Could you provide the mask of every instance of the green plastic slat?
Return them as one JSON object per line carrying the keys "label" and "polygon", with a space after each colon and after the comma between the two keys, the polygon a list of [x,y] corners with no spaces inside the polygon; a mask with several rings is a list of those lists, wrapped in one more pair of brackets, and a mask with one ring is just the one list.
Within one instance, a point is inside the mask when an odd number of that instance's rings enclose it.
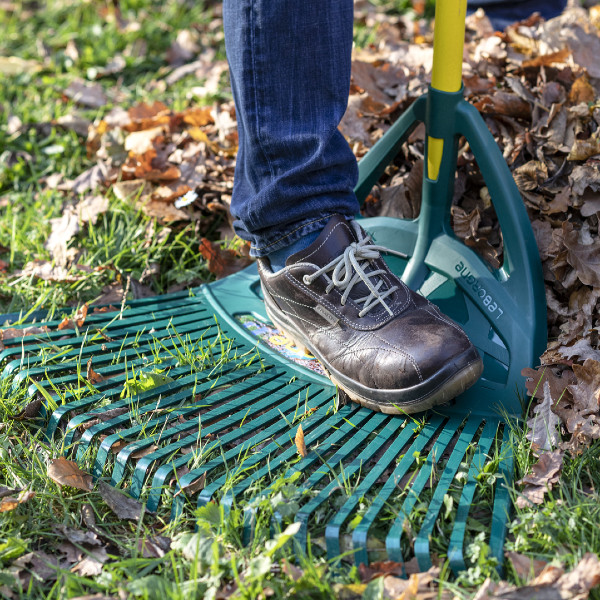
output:
{"label": "green plastic slat", "polygon": [[414,543],[414,552],[421,570],[426,572],[431,566],[429,541],[445,496],[464,458],[469,445],[471,444],[477,430],[482,421],[471,416],[461,433],[459,438],[438,481],[434,494],[430,502],[425,518]]}
{"label": "green plastic slat", "polygon": [[512,451],[513,445],[510,428],[508,425],[504,425],[502,444],[500,452],[501,461],[499,466],[500,478],[501,481],[496,483],[490,537],[490,547],[491,555],[496,558],[501,571],[504,557],[503,550],[503,546],[512,505],[508,488],[508,485],[512,480],[514,465],[514,456]]}
{"label": "green plastic slat", "polygon": [[[335,428],[332,434],[320,442],[318,448],[311,451],[295,465],[288,469],[284,474],[284,478],[289,478],[295,473],[302,473],[308,470],[317,462],[321,464],[333,462],[335,457],[328,460],[325,457],[329,450],[336,447],[341,443],[368,419],[373,416],[364,411],[359,411],[352,416],[352,420],[345,420],[340,427]],[[255,510],[253,506],[246,506],[244,516],[244,526],[243,539],[249,542],[255,522]],[[268,475],[272,465],[268,464],[247,478],[253,482]],[[245,485],[242,489],[238,486],[234,489],[232,494],[225,495],[221,502],[230,506],[236,494],[241,492],[249,486]],[[272,486],[267,486],[257,497],[266,497],[272,489]],[[325,476],[325,471],[319,471]]]}
{"label": "green plastic slat", "polygon": [[[352,534],[352,541],[354,552],[354,558],[356,565],[369,563],[367,551],[367,538],[369,530],[391,495],[396,490],[398,483],[404,476],[415,461],[417,456],[434,437],[446,419],[440,415],[434,415],[426,424],[404,455],[391,475],[377,495],[369,508]],[[460,420],[456,419],[448,422],[445,426],[444,431],[449,430],[453,433],[460,424]]]}
{"label": "green plastic slat", "polygon": [[488,419],[477,444],[477,449],[472,461],[467,480],[463,488],[456,514],[448,550],[448,557],[450,565],[455,573],[467,569],[464,560],[463,547],[466,530],[466,524],[471,505],[477,486],[476,479],[484,467],[487,455],[494,440],[499,424],[498,420]]}
{"label": "green plastic slat", "polygon": [[[344,419],[349,419],[357,409],[356,407],[344,407],[334,415],[329,415],[331,407],[327,394],[320,395],[321,405],[313,414],[302,421],[303,429],[309,432],[304,434],[307,445],[324,436],[331,428],[338,427]],[[274,452],[280,453],[270,461],[270,467],[274,469],[281,464],[293,457],[297,451],[294,445],[281,453],[281,447],[290,442],[292,436],[290,431],[288,430],[251,457],[244,461],[244,471],[249,469]],[[252,440],[246,441],[224,454],[223,460],[229,460],[234,457],[240,456],[257,443],[270,438],[287,427],[287,421],[283,420],[263,430]],[[203,506],[212,500],[215,492],[221,488],[227,479],[227,474],[204,488],[198,497],[198,505]],[[179,483],[178,488],[183,489],[208,470],[206,467],[200,469],[196,469],[185,475]],[[184,498],[180,496],[173,501],[172,518],[180,514],[183,507]],[[223,462],[219,460],[210,462],[211,467],[216,466],[222,466]],[[229,441],[229,436],[223,436],[220,441],[224,444]]]}
{"label": "green plastic slat", "polygon": [[[81,460],[85,455],[94,437],[102,435],[106,431],[123,424],[130,423],[134,412],[137,420],[148,414],[152,415],[155,411],[170,409],[170,413],[160,418],[150,420],[147,426],[162,424],[165,420],[176,418],[174,409],[190,398],[212,389],[217,385],[233,384],[255,374],[247,370],[241,369],[232,371],[221,377],[218,382],[210,380],[199,382],[196,374],[183,379],[192,387],[169,396],[170,391],[178,390],[183,385],[173,382],[154,388],[152,395],[140,394],[125,401],[125,405],[133,407],[129,412],[93,426],[85,430],[77,444],[77,459]],[[131,427],[131,433],[139,434],[147,424]],[[138,406],[139,401],[157,397],[157,401]],[[200,400],[210,404],[213,400]],[[74,430],[70,423],[67,429]],[[120,403],[116,403],[112,406],[117,408]]]}
{"label": "green plastic slat", "polygon": [[[130,398],[117,400],[101,407],[72,418],[67,425],[64,440],[66,448],[70,447],[74,440],[74,436],[77,428],[88,420],[94,419],[100,414],[110,410],[129,407],[138,411],[140,403],[147,405],[141,410],[146,412],[157,408],[160,400],[163,406],[183,400],[190,395],[190,387],[198,394],[200,390],[195,388],[199,378],[208,375],[213,375],[213,379],[207,379],[202,385],[202,390],[210,389],[218,383],[223,384],[249,376],[252,371],[240,369],[240,364],[233,363],[226,365],[216,373],[210,369],[186,376],[164,384]],[[79,441],[78,456],[80,458],[81,446],[86,445],[99,427],[95,426],[86,430]],[[102,400],[120,397],[122,387],[118,389],[109,395],[103,395]],[[157,399],[157,403],[151,403],[153,399]],[[132,418],[128,412],[125,417]],[[182,369],[187,373],[190,369]],[[176,395],[170,397],[171,392]],[[178,394],[181,388],[185,388]]]}
{"label": "green plastic slat", "polygon": [[[364,463],[372,459],[392,436],[396,433],[400,426],[399,419],[391,418],[378,413],[379,419],[372,418],[369,424],[374,424],[370,429],[366,428],[357,431],[353,437],[331,460],[331,468],[334,469],[341,460],[361,447],[368,434],[374,431],[375,427],[387,421],[371,442],[348,464],[343,466],[343,476],[350,476],[361,470]],[[308,530],[308,522],[312,513],[332,495],[333,491],[339,487],[339,481],[335,479],[326,486],[297,513],[296,518],[301,524],[300,529],[295,538],[301,547],[305,547]],[[318,483],[329,470],[322,468],[307,479],[306,488],[310,489],[312,485]]]}
{"label": "green plastic slat", "polygon": [[[252,398],[252,393],[256,387],[270,383],[277,378],[277,374],[270,372],[252,377],[250,382],[244,380],[248,377],[248,372],[236,371],[225,377],[222,383],[232,386],[191,403],[187,403],[185,407],[177,408],[150,420],[143,425],[136,425],[120,430],[117,434],[108,435],[101,441],[92,472],[93,477],[100,477],[112,445],[119,441],[144,435],[144,441],[137,444],[131,444],[119,452],[115,462],[115,469],[122,474],[127,458],[130,454],[151,444],[154,437],[153,431],[162,432],[167,425],[189,414],[199,413],[199,411],[221,403],[227,404],[230,400],[244,394]],[[189,389],[168,398],[165,402],[165,398],[162,394],[159,402],[143,409],[136,414],[141,416],[147,412],[152,413],[159,408],[164,409],[179,405],[189,397],[190,393]],[[87,430],[86,432],[94,430],[85,441],[88,447],[91,443],[93,436],[101,435],[119,425],[126,423],[130,419],[130,415],[126,414],[124,419],[117,417]],[[213,388],[207,384],[198,383],[193,395],[202,395],[203,391]],[[208,413],[204,417],[210,422],[214,417]],[[217,409],[216,413],[220,415],[224,411]],[[85,451],[82,445],[78,450]]]}
{"label": "green plastic slat", "polygon": [[394,419],[402,429],[399,436],[390,446],[385,453],[369,471],[367,475],[328,524],[325,533],[328,557],[331,561],[341,554],[340,542],[339,538],[341,527],[364,496],[375,486],[378,479],[400,454],[405,445],[409,442],[415,431],[420,426],[417,422],[408,420],[403,424],[400,419]]}
{"label": "green plastic slat", "polygon": [[[438,462],[457,431],[458,427],[454,429],[448,424],[442,431],[428,455],[425,463],[420,469],[412,483],[402,506],[386,537],[386,548],[390,559],[399,562],[404,562],[401,547],[401,538],[404,531],[404,521],[411,512],[418,499],[421,492],[431,476],[433,466]],[[469,418],[461,434],[461,438],[465,436],[470,440],[479,426],[480,420]]]}
{"label": "green plastic slat", "polygon": [[[286,420],[293,419],[297,409],[297,402],[296,398],[291,399],[261,416],[261,423],[268,425],[267,432],[261,431],[253,441],[257,443],[287,427]],[[171,462],[158,468],[153,480],[148,499],[148,510],[153,510],[158,504],[166,478],[175,474],[176,469],[188,464],[191,459],[187,456],[180,456]],[[245,436],[256,427],[256,422],[249,422],[239,426],[236,430],[226,434],[219,438],[211,448],[223,446]],[[146,475],[146,464],[157,458],[158,454],[154,453],[143,458],[138,464],[133,477],[132,493],[139,494]],[[316,393],[310,393],[309,401],[316,407],[329,406],[331,398],[320,390]],[[197,469],[179,483],[179,490],[204,473],[204,469]],[[239,451],[247,446],[239,445],[224,454],[223,459],[225,461],[235,458]],[[220,432],[226,425],[219,423],[214,426],[207,427],[204,431],[206,435]],[[190,436],[180,441],[182,447],[194,443],[196,437]],[[183,504],[183,498],[180,499],[180,505],[173,509],[173,514],[179,514]],[[283,391],[280,397],[275,393],[277,402],[288,395],[288,391]],[[210,463],[211,467],[224,464],[218,460]],[[299,392],[297,388],[292,388],[292,396]],[[239,415],[234,415],[235,419],[239,419]],[[303,394],[304,389],[300,388]]]}

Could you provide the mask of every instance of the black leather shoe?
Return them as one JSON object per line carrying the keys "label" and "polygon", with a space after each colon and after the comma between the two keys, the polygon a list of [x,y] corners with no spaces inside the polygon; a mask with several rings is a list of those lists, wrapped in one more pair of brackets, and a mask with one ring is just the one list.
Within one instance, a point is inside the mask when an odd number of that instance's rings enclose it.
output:
{"label": "black leather shoe", "polygon": [[313,354],[320,362],[331,380],[347,393],[352,400],[372,409],[388,414],[413,413],[447,402],[475,383],[483,369],[482,361],[476,349],[459,326],[443,315],[435,305],[412,291],[390,271],[380,255],[384,248],[374,245],[356,221],[346,221],[342,216],[333,216],[313,245],[287,258],[285,269],[272,273],[267,259],[258,259],[258,266],[267,312],[273,323],[298,345]]}

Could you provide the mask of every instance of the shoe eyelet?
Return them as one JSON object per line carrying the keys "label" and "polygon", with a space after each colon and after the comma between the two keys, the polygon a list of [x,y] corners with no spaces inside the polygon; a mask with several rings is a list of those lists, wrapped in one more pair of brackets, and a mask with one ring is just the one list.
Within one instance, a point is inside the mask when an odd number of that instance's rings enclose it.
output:
{"label": "shoe eyelet", "polygon": [[305,274],[303,277],[303,283],[306,285],[310,285],[311,283],[311,282],[308,275]]}

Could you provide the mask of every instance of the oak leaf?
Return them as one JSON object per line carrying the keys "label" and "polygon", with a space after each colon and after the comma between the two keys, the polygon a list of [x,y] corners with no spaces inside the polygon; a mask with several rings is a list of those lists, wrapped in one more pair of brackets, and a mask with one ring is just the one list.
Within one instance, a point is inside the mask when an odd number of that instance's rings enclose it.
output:
{"label": "oak leaf", "polygon": [[72,487],[85,491],[89,491],[93,488],[92,480],[92,476],[80,468],[75,461],[68,460],[63,457],[59,457],[50,461],[48,466],[47,473],[48,477],[60,485]]}

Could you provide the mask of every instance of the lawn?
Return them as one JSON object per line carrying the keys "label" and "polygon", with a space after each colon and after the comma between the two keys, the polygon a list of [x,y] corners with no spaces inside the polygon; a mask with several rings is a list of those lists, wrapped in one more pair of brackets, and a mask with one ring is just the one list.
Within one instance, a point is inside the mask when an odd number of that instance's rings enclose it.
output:
{"label": "lawn", "polygon": [[[307,503],[296,466],[303,456],[302,440],[276,477],[256,478],[241,504],[220,502],[239,480],[252,453],[239,457],[239,472],[216,466],[213,477],[224,482],[213,501],[199,508],[190,501],[176,521],[166,503],[152,513],[102,480],[92,482],[94,452],[78,454],[78,465],[60,458],[69,434],[62,427],[51,441],[43,435],[49,419],[39,412],[96,397],[104,382],[95,356],[64,385],[55,385],[48,373],[74,348],[83,348],[83,324],[104,323],[89,334],[106,350],[120,321],[105,321],[95,305],[108,305],[110,314],[123,313],[129,300],[141,309],[159,294],[182,292],[181,302],[194,302],[196,288],[248,265],[247,245],[233,234],[228,216],[238,138],[224,50],[220,2],[175,0],[49,0],[45,3],[0,1],[0,312],[23,314],[39,309],[55,322],[53,356],[40,354],[41,378],[20,383],[12,374],[3,378],[0,411],[0,595],[9,598],[349,598],[600,598],[600,533],[600,448],[598,316],[596,306],[600,293],[597,192],[600,188],[597,86],[600,74],[587,48],[599,44],[597,7],[577,9],[548,27],[534,19],[501,35],[491,35],[480,16],[469,21],[464,93],[486,117],[524,197],[543,262],[549,311],[549,345],[539,369],[526,371],[528,396],[519,391],[524,414],[508,421],[506,432],[515,461],[515,480],[508,488],[513,503],[502,565],[489,553],[486,519],[501,481],[501,451],[493,446],[477,480],[477,515],[468,522],[465,572],[453,574],[443,550],[468,468],[460,466],[443,499],[447,526],[434,529],[429,539],[436,565],[425,573],[407,561],[408,580],[400,580],[401,564],[380,561],[369,569],[354,567],[350,549],[341,560],[328,561],[324,552],[324,524],[359,486],[366,473],[326,475],[337,496],[318,509],[308,554],[297,551],[295,514]],[[356,1],[355,50],[350,106],[341,127],[359,159],[427,86],[431,56],[430,2],[416,15],[408,2]],[[132,347],[149,347],[142,361],[114,375],[122,394],[94,405],[112,415],[141,394],[157,394],[183,376],[203,379],[202,394],[226,394],[240,372],[269,376],[269,357],[249,348],[239,349],[216,323],[207,338],[179,333],[180,324],[168,324],[169,345],[136,337]],[[462,143],[452,216],[455,233],[493,266],[503,262],[503,238],[489,196],[468,146]],[[413,218],[419,214],[424,132],[416,130],[367,200],[364,213]],[[403,550],[409,560],[434,487],[426,484],[406,524]],[[310,428],[314,406],[300,396],[285,415],[291,432]],[[132,458],[138,460],[159,447],[151,444],[159,419],[138,407],[134,418],[150,442]],[[190,440],[194,465],[220,458],[218,447]],[[396,517],[407,492],[399,489],[382,512],[382,527]],[[348,540],[374,501],[367,493],[342,537]],[[257,516],[250,545],[241,538],[249,505]],[[327,402],[343,424],[346,407],[333,396]],[[215,372],[234,378],[217,389],[210,381]],[[166,494],[173,502],[173,486],[190,471],[177,471]],[[4,349],[19,353],[11,343],[12,329],[0,339]],[[427,459],[417,455],[407,480]],[[431,474],[435,478],[449,457],[445,454]],[[26,394],[29,385],[37,386],[31,403]],[[465,453],[471,459],[478,447],[470,443]],[[95,424],[80,423],[79,436]],[[384,542],[375,540],[374,557]],[[408,421],[418,431],[422,421]]]}

